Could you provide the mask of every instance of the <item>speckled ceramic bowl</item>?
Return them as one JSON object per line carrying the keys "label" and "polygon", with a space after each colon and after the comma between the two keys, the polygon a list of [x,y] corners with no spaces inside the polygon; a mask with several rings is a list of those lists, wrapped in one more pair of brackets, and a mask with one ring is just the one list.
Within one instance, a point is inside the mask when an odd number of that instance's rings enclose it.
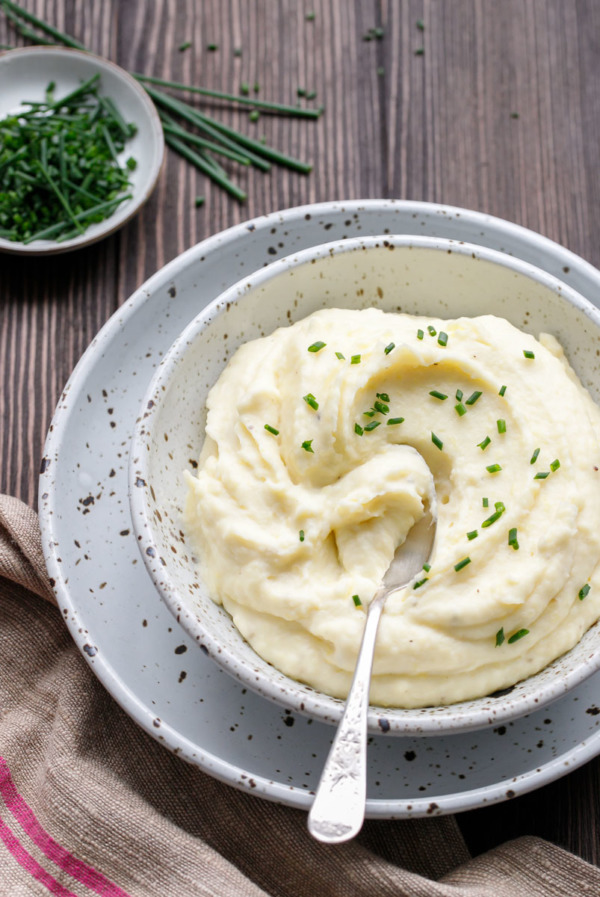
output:
{"label": "speckled ceramic bowl", "polygon": [[[228,614],[211,600],[204,587],[184,535],[181,518],[185,491],[182,471],[194,468],[203,441],[206,396],[230,357],[242,343],[289,324],[325,306],[356,308],[376,306],[385,310],[444,317],[495,313],[536,336],[540,331],[556,332],[582,381],[600,403],[600,374],[597,350],[600,333],[600,312],[585,298],[549,274],[511,256],[482,247],[436,238],[387,235],[321,245],[278,260],[240,281],[207,306],[180,335],[159,366],[144,399],[131,446],[130,473],[130,504],[139,548],[154,583],[178,621],[206,653],[249,688],[286,707],[335,724],[341,717],[343,702],[290,679],[262,660],[239,634]],[[535,676],[492,696],[447,706],[409,710],[371,706],[368,726],[372,732],[435,734],[478,729],[523,715],[560,697],[600,668],[600,626],[593,626],[574,649]]]}

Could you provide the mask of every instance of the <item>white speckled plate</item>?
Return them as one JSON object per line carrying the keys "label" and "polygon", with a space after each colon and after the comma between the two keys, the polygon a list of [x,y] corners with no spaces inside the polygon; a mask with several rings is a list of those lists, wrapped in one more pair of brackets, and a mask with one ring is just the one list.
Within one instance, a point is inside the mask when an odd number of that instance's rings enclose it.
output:
{"label": "white speckled plate", "polygon": [[[177,334],[205,304],[241,277],[278,257],[326,240],[385,232],[423,234],[458,239],[509,252],[554,274],[593,301],[600,293],[600,273],[578,257],[533,232],[475,212],[420,203],[371,200],[303,207],[259,218],[210,238],[171,262],[137,291],[103,328],[80,361],[61,397],[47,441],[40,482],[40,510],[44,549],[60,606],[76,643],[108,691],[144,729],[179,754],[221,780],[295,807],[308,807],[333,735],[333,728],[287,711],[252,693],[217,667],[179,627],[155,590],[134,542],[127,492],[127,468],[130,439],[138,409],[156,365]],[[596,674],[563,698],[519,720],[471,734],[422,737],[373,737],[370,744],[367,816],[385,818],[456,812],[511,797],[552,781],[600,752],[600,708],[595,704],[600,674]]]}
{"label": "white speckled plate", "polygon": [[89,227],[84,233],[63,242],[52,240],[36,240],[29,244],[0,239],[0,250],[13,254],[42,255],[62,253],[92,244],[114,232],[137,214],[152,192],[158,180],[164,158],[164,137],[158,113],[144,88],[128,73],[110,61],[89,53],[68,48],[37,46],[13,50],[0,55],[0,119],[22,109],[23,100],[44,101],[47,84],[54,80],[56,97],[60,100],[83,82],[100,73],[99,95],[112,98],[126,122],[136,124],[137,134],[128,141],[119,157],[121,167],[131,155],[138,164],[129,175],[131,199],[124,201],[110,217]]}

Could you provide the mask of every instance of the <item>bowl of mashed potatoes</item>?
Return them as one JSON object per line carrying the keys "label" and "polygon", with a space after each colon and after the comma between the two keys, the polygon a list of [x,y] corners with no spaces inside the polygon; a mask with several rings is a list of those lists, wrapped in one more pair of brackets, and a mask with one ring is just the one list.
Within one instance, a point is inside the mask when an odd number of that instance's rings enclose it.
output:
{"label": "bowl of mashed potatoes", "polygon": [[550,703],[600,668],[600,315],[589,301],[547,273],[501,252],[444,239],[387,235],[321,245],[277,261],[244,279],[211,303],[185,329],[162,361],[143,401],[130,453],[130,501],[139,547],[155,585],[180,624],[214,660],[246,686],[287,708],[333,723],[339,720],[354,668],[368,605],[396,550],[427,507],[433,479],[438,518],[434,549],[422,572],[388,598],[380,626],[372,678],[369,726],[372,732],[437,734],[498,724]]}

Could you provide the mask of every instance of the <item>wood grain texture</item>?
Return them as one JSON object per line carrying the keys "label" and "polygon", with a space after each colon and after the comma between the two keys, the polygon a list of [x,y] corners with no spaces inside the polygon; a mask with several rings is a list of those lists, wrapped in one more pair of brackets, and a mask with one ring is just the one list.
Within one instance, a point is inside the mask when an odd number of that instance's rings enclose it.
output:
{"label": "wood grain texture", "polygon": [[[302,2],[262,0],[98,0],[23,0],[23,5],[127,69],[235,92],[243,81],[259,83],[261,98],[295,103],[297,88],[315,89],[327,112],[317,123],[262,116],[253,124],[244,113],[213,102],[201,104],[221,119],[315,165],[308,177],[278,167],[268,174],[224,164],[249,197],[242,207],[171,152],[155,193],[141,214],[120,232],[92,248],[47,260],[0,256],[0,489],[34,504],[43,441],[59,394],[78,359],[102,324],[155,270],[204,237],[255,215],[303,203],[346,198],[395,197],[461,205],[510,219],[559,241],[594,264],[600,266],[600,188],[597,169],[600,122],[600,4],[595,0],[321,0]],[[598,864],[599,763],[593,762],[559,782],[506,804],[462,815],[461,824],[472,850],[478,852],[519,834],[540,834]],[[0,13],[0,43],[23,44]],[[374,26],[386,27],[383,41],[363,41],[363,35]],[[193,198],[204,193],[206,205],[196,210]],[[193,47],[181,53],[177,48],[188,39]],[[213,41],[220,48],[212,53],[205,48]]]}

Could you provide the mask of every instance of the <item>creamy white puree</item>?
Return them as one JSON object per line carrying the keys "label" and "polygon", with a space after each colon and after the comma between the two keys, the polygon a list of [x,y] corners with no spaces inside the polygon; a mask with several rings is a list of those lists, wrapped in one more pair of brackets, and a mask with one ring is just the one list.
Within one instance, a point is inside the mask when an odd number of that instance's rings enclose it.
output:
{"label": "creamy white puree", "polygon": [[[600,411],[569,366],[556,339],[544,334],[537,340],[496,316],[442,320],[367,310],[327,309],[239,348],[209,394],[205,441],[197,474],[186,474],[188,493],[184,523],[199,554],[203,578],[213,599],[227,608],[240,632],[261,656],[288,675],[332,695],[345,696],[350,685],[368,605],[394,553],[430,499],[433,474],[439,518],[431,568],[388,599],[379,630],[370,701],[404,708],[437,705],[483,696],[528,677],[571,648],[600,615]],[[366,417],[377,400],[390,408]],[[493,523],[482,525],[498,508],[505,509]],[[327,345],[315,353],[307,349],[318,340]],[[508,540],[515,527],[518,549]],[[319,404],[316,410],[303,397],[309,395]],[[447,345],[440,345],[439,332],[447,333]],[[529,633],[511,642],[510,638],[523,629]]]}

